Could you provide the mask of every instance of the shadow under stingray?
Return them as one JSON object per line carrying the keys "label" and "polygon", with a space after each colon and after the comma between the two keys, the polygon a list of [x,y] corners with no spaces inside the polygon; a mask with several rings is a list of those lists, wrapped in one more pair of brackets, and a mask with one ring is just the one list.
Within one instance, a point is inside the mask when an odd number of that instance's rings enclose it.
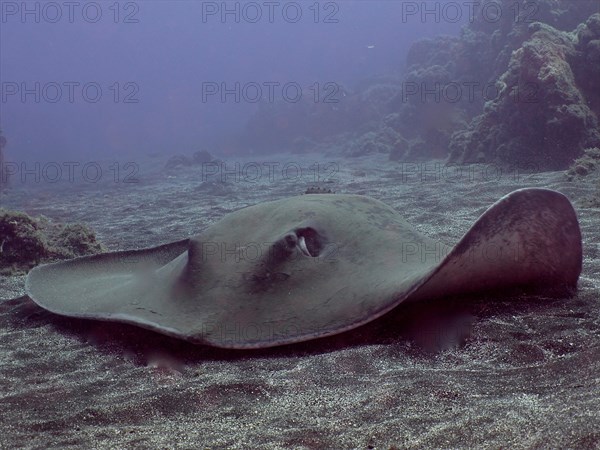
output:
{"label": "shadow under stingray", "polygon": [[409,356],[431,357],[445,350],[462,348],[470,341],[474,325],[498,316],[507,314],[526,315],[564,309],[566,297],[571,297],[572,293],[556,292],[534,293],[515,289],[501,293],[489,293],[459,296],[401,304],[383,316],[359,327],[336,335],[275,347],[256,349],[227,349],[194,344],[129,324],[67,317],[54,314],[43,309],[26,296],[0,303],[0,313],[12,326],[20,328],[34,328],[50,325],[56,332],[79,339],[94,346],[104,353],[126,355],[137,365],[150,365],[157,359],[166,359],[178,365],[194,364],[209,360],[220,361],[254,358],[296,357],[327,353],[362,345],[389,345],[400,346]]}

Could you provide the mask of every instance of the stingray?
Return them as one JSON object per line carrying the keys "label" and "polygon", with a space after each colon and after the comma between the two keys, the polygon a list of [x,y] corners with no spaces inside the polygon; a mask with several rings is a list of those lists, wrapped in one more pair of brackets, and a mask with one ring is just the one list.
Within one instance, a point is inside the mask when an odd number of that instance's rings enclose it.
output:
{"label": "stingray", "polygon": [[555,191],[535,188],[518,190],[504,197],[487,209],[453,248],[421,235],[396,210],[373,198],[358,195],[324,194],[304,195],[250,206],[229,214],[194,237],[147,249],[106,253],[38,266],[29,273],[26,282],[27,295],[42,308],[64,316],[130,323],[195,343],[226,348],[259,348],[294,343],[344,332],[374,320],[404,302],[510,288],[575,290],[582,266],[581,234],[575,212],[567,197]]}

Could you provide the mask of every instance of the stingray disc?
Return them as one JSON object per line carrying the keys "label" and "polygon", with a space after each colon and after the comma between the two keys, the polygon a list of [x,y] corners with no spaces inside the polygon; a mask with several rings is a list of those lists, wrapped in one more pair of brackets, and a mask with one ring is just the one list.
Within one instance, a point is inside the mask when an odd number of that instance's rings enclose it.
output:
{"label": "stingray disc", "polygon": [[365,196],[332,194],[307,195],[259,204],[231,213],[195,237],[149,249],[101,254],[36,267],[27,275],[27,294],[40,306],[60,315],[131,323],[197,343],[229,348],[254,348],[281,345],[339,333],[375,319],[404,301],[516,286],[575,288],[582,266],[581,236],[576,215],[569,201],[560,193],[544,189],[523,189],[507,195],[489,208],[454,247],[445,246],[420,234],[393,209],[379,201]]}

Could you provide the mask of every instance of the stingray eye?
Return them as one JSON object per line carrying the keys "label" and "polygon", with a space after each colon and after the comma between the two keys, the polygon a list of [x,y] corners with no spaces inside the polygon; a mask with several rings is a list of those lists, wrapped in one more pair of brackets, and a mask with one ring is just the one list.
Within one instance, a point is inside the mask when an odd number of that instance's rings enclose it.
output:
{"label": "stingray eye", "polygon": [[314,228],[310,227],[306,227],[294,230],[298,240],[298,244],[303,252],[306,256],[317,257],[320,255],[326,243],[324,237],[317,232]]}

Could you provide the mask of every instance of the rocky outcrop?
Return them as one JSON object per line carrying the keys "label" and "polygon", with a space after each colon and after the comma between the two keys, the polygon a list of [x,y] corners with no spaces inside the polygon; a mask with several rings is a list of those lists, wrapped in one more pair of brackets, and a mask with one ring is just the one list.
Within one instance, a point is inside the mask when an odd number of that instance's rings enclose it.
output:
{"label": "rocky outcrop", "polygon": [[[498,80],[498,94],[496,98],[486,103],[483,114],[476,117],[465,130],[455,133],[450,144],[450,162],[497,162],[544,169],[564,169],[587,148],[600,145],[600,133],[598,129],[598,118],[589,105],[585,93],[590,89],[582,90],[577,79],[593,85],[596,81],[588,80],[589,73],[597,69],[583,69],[589,64],[590,52],[586,50],[596,35],[590,36],[585,49],[578,41],[578,33],[561,32],[546,24],[534,23],[529,26],[530,38],[526,40],[520,48],[513,52],[507,70]],[[584,28],[590,30],[595,25],[599,15],[590,18]]]}

